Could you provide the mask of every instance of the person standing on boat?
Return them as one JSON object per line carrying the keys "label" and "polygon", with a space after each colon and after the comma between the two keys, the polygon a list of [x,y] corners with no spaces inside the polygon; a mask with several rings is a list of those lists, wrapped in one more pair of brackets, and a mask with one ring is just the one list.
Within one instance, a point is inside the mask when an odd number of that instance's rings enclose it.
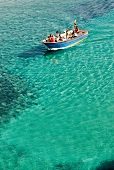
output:
{"label": "person standing on boat", "polygon": [[77,25],[76,24],[76,20],[74,20],[74,28],[75,30]]}

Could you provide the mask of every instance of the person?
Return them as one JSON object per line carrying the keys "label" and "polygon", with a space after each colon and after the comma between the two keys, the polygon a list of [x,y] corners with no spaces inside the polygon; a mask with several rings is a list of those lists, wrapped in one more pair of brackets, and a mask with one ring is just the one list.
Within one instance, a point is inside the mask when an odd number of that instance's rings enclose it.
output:
{"label": "person", "polygon": [[60,35],[59,31],[56,31],[56,37],[58,38]]}
{"label": "person", "polygon": [[76,20],[74,20],[74,29],[75,29],[77,25],[76,24]]}
{"label": "person", "polygon": [[73,29],[72,36],[73,37],[75,37],[75,31]]}
{"label": "person", "polygon": [[51,42],[51,33],[46,40],[46,42]]}
{"label": "person", "polygon": [[75,29],[76,33],[80,32],[79,31],[79,29],[77,25]]}
{"label": "person", "polygon": [[50,36],[48,36],[48,39],[47,37],[46,42],[50,42]]}
{"label": "person", "polygon": [[59,34],[58,41],[63,41],[63,39],[61,35],[62,34]]}
{"label": "person", "polygon": [[68,30],[66,30],[66,39],[68,39]]}
{"label": "person", "polygon": [[69,38],[73,39],[72,38],[72,34],[73,30],[72,33],[70,30],[69,34]]}
{"label": "person", "polygon": [[50,38],[51,40],[51,42],[55,42],[55,38],[52,34]]}
{"label": "person", "polygon": [[73,37],[77,37],[78,35],[76,31],[74,30],[73,29],[72,36]]}

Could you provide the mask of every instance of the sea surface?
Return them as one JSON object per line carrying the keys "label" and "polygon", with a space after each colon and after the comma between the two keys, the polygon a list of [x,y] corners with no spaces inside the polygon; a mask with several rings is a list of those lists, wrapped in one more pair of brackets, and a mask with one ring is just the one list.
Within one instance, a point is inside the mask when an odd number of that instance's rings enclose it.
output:
{"label": "sea surface", "polygon": [[[107,170],[109,169],[114,170],[114,0],[66,0],[65,1],[57,0],[0,0],[0,170]],[[89,34],[86,40],[74,47],[64,50],[52,52],[48,52],[46,48],[42,43],[42,39],[47,37],[50,33],[54,34],[57,30],[62,31],[73,28],[73,23],[76,18],[77,24],[80,29],[88,30]]]}

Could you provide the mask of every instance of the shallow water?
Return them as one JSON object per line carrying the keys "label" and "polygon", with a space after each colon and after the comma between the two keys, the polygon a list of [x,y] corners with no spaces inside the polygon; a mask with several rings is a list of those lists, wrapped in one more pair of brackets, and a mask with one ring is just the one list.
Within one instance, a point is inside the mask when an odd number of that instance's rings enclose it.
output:
{"label": "shallow water", "polygon": [[[0,5],[0,23],[1,27],[0,32],[1,39],[0,60],[0,101],[1,116],[0,120],[1,124],[0,149],[0,169],[6,170],[7,169],[26,170],[37,169],[35,170],[56,169],[63,170],[74,169],[86,170],[103,169],[105,165],[108,168],[113,168],[114,152],[114,105],[113,107],[114,99],[113,80],[114,71],[114,26],[113,22],[114,10],[113,11],[114,4],[112,0],[106,1],[74,1],[74,0],[62,2],[59,0],[53,1],[31,1],[21,0],[15,1],[1,0]],[[80,29],[88,29],[89,35],[85,41],[74,47],[64,50],[49,53],[41,42],[42,38],[54,32],[58,29],[62,31],[68,27],[72,29],[75,18]]]}

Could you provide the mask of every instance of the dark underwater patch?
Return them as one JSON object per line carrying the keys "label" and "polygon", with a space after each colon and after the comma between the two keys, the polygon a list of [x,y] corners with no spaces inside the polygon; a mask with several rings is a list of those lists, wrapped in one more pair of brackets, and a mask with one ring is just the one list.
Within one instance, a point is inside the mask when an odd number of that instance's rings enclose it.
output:
{"label": "dark underwater patch", "polygon": [[78,162],[76,163],[73,162],[69,163],[62,163],[56,164],[53,168],[53,170],[81,170],[83,167],[83,162]]}
{"label": "dark underwater patch", "polygon": [[[33,98],[37,97],[31,89],[31,87],[32,85],[27,82],[23,77],[19,76],[16,75],[12,73],[9,70],[5,69],[4,71],[4,67],[1,66],[0,71],[0,124],[3,123],[9,122],[9,121],[12,117],[16,118],[16,117],[22,110],[22,109],[28,105],[31,105],[31,102],[33,105],[34,101]],[[12,110],[12,112],[9,111]],[[32,101],[33,99],[33,103]]]}
{"label": "dark underwater patch", "polygon": [[66,11],[69,12],[69,13],[74,15],[75,17],[76,15],[76,18],[80,17],[84,20],[87,20],[102,16],[103,15],[110,12],[114,7],[114,1],[112,0],[105,0],[99,1],[101,0],[98,0],[94,1],[90,1],[79,4],[73,4],[73,6],[71,6],[70,5],[69,10]]}
{"label": "dark underwater patch", "polygon": [[108,161],[101,163],[99,167],[96,168],[96,170],[114,170],[114,160],[110,161]]}
{"label": "dark underwater patch", "polygon": [[2,143],[2,146],[0,148],[0,153],[2,153],[1,155],[1,159],[0,164],[1,170],[2,168],[5,169],[14,169],[16,168],[17,170],[20,164],[21,160],[26,157],[27,153],[25,149],[25,148],[14,146],[16,145],[8,145],[7,142],[2,141],[1,145]]}
{"label": "dark underwater patch", "polygon": [[4,114],[4,112],[5,111],[6,111],[9,104],[13,102],[13,100],[17,99],[19,95],[19,93],[15,90],[13,85],[11,81],[10,82],[10,78],[9,80],[6,76],[7,75],[1,74],[0,79],[0,102],[1,100],[0,104],[0,108],[2,108],[4,111],[1,111],[0,110],[0,115]]}
{"label": "dark underwater patch", "polygon": [[[38,81],[34,82],[36,83],[28,82],[24,77],[20,75],[16,75],[10,71],[1,66],[0,71],[0,126],[4,124],[4,123],[8,123],[11,119],[12,118],[16,118],[19,114],[23,112],[23,110],[27,107],[31,107],[31,105],[39,105],[38,100],[39,94],[38,92],[42,89],[42,85],[41,87]],[[37,88],[37,92],[36,94],[36,90]]]}
{"label": "dark underwater patch", "polygon": [[13,81],[10,74],[8,74],[8,71],[3,72],[3,70],[0,75],[0,122],[2,122],[7,121],[6,117],[7,117],[8,112],[12,103],[14,103],[15,99],[16,101],[19,95],[19,92],[17,91],[16,90],[13,84],[15,83]]}

